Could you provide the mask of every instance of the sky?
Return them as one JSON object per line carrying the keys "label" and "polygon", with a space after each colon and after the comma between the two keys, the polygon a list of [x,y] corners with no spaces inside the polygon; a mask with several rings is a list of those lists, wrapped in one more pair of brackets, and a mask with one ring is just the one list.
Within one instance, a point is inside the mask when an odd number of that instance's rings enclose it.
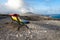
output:
{"label": "sky", "polygon": [[22,13],[31,12],[39,14],[60,14],[60,0],[0,0],[0,11],[1,13],[6,12],[13,12]]}

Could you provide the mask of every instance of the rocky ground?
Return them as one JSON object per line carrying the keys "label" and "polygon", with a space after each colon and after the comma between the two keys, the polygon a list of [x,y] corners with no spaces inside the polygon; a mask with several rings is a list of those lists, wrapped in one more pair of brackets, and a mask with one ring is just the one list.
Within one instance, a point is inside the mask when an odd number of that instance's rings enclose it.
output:
{"label": "rocky ground", "polygon": [[16,23],[11,23],[11,19],[7,18],[3,19],[1,19],[0,22],[0,40],[60,40],[60,21],[46,20],[35,21],[31,21],[29,22],[31,23],[26,25],[31,29],[27,29],[25,26],[21,27],[19,31],[17,31],[17,27],[20,26]]}

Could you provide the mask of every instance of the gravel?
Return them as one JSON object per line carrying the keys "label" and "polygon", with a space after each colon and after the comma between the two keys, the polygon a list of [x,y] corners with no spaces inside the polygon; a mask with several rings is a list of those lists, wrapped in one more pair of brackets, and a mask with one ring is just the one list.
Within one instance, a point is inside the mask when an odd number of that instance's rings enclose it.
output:
{"label": "gravel", "polygon": [[[25,26],[21,27],[19,31],[17,31],[17,26],[20,26],[16,23],[10,23],[10,21],[9,20],[5,21],[4,20],[3,18],[0,23],[0,40],[60,40],[60,25],[56,25],[56,24],[55,25],[50,23],[55,23],[55,22],[56,21],[51,22],[51,20],[47,21],[31,21],[31,23],[26,25],[31,29],[27,29]],[[4,24],[7,22],[8,22],[8,24]],[[48,24],[46,23],[49,22]],[[59,20],[59,22],[60,22],[60,21]],[[2,22],[3,22],[3,23],[2,24]]]}

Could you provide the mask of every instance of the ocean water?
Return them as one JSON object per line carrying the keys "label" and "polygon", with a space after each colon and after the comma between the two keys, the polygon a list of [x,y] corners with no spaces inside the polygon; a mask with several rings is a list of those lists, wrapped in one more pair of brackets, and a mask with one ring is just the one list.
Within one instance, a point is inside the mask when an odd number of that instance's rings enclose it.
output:
{"label": "ocean water", "polygon": [[55,19],[60,19],[60,14],[45,14],[43,15],[48,16]]}
{"label": "ocean water", "polygon": [[55,15],[50,15],[50,17],[56,19],[60,19],[60,14],[53,14]]}

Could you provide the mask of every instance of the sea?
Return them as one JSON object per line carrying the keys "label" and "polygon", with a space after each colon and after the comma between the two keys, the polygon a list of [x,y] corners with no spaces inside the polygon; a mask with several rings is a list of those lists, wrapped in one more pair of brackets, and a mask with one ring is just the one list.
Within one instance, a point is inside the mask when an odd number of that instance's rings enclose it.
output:
{"label": "sea", "polygon": [[55,19],[60,19],[60,14],[45,14],[45,16],[48,16]]}

